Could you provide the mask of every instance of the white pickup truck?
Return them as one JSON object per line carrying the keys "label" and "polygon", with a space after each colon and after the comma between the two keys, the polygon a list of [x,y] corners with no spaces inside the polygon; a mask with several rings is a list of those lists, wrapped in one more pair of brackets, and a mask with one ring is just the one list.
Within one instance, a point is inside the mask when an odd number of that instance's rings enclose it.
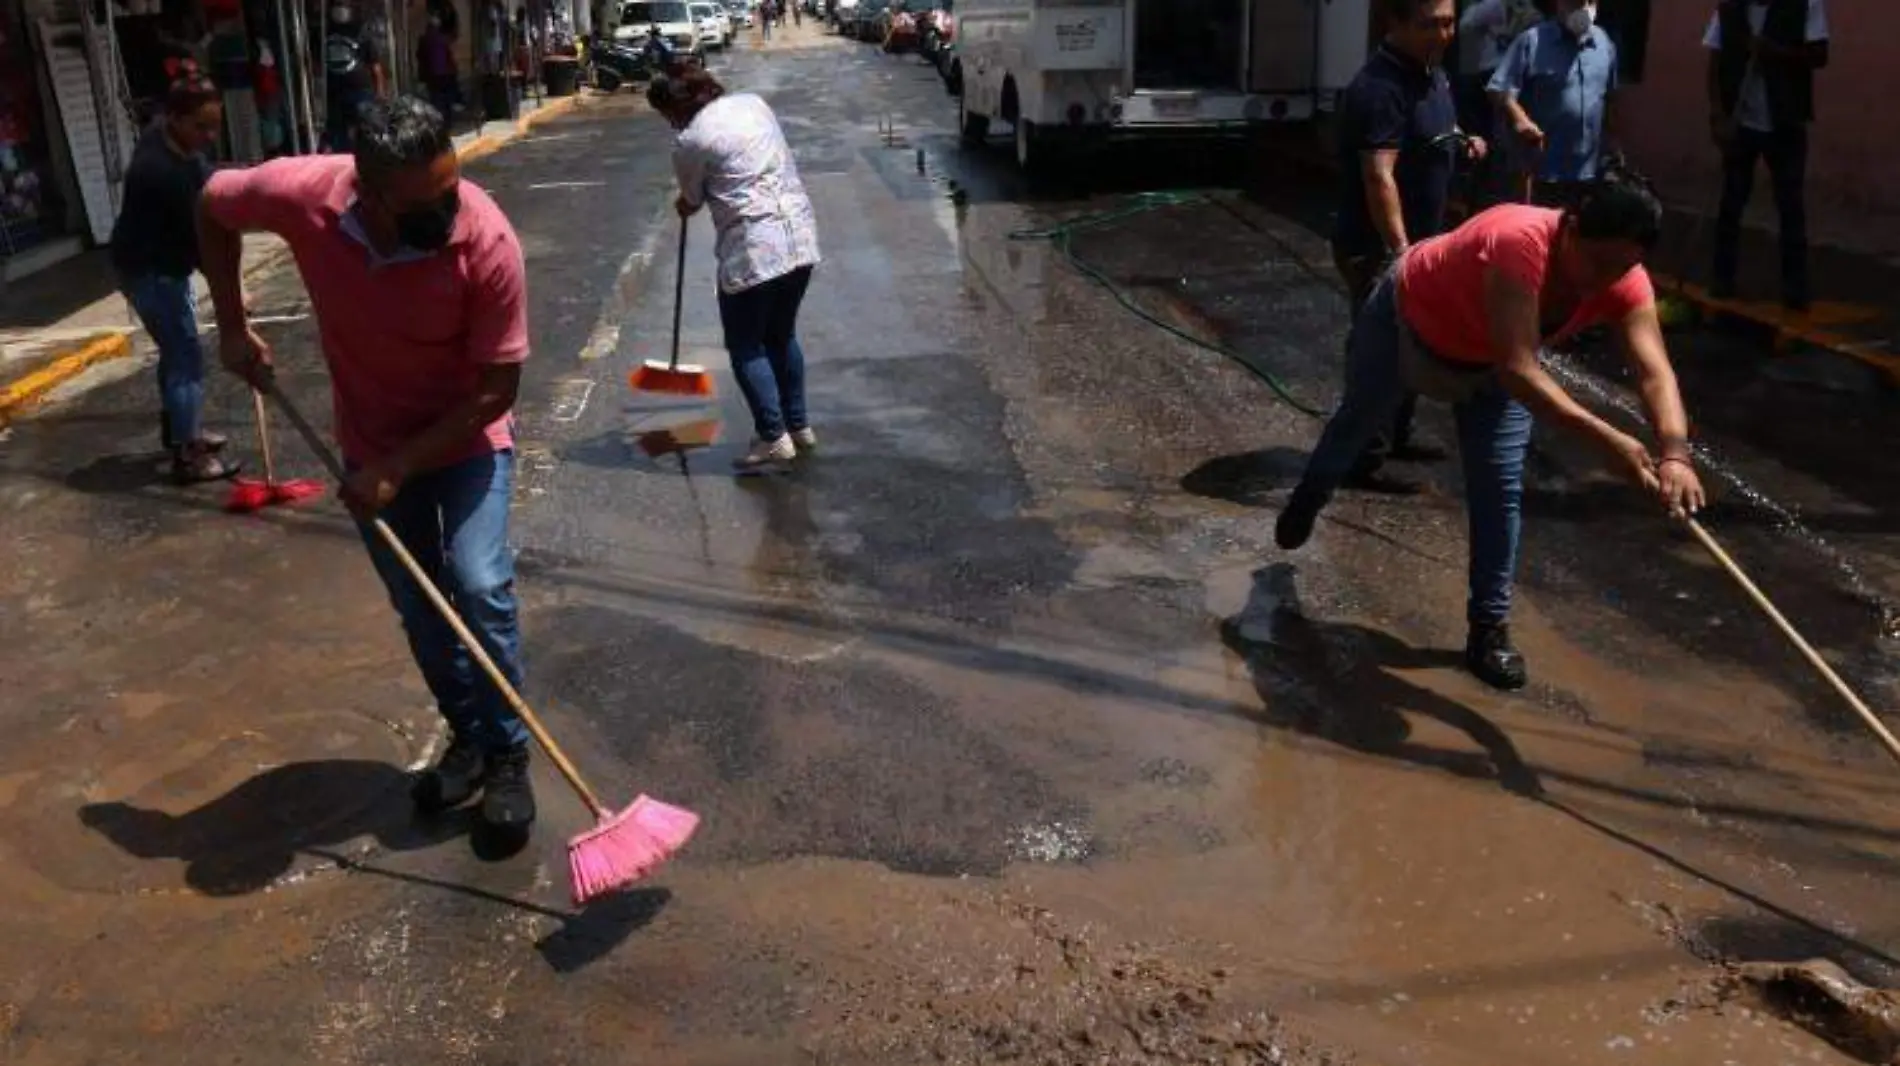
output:
{"label": "white pickup truck", "polygon": [[1253,124],[1309,120],[1352,75],[1368,53],[1369,0],[957,0],[958,42],[949,84],[960,87],[961,130],[966,142],[981,142],[995,120],[1013,127],[1018,164],[1030,170],[1066,141],[1165,134],[1241,132]]}
{"label": "white pickup truck", "polygon": [[633,0],[620,6],[618,20],[613,32],[614,40],[638,47],[644,44],[653,26],[657,25],[673,48],[683,54],[704,55],[699,24],[690,11],[687,0]]}

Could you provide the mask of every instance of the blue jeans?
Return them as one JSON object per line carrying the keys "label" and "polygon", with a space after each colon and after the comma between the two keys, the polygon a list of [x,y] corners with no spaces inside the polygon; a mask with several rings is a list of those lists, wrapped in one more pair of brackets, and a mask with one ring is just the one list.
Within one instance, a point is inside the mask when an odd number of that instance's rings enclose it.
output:
{"label": "blue jeans", "polygon": [[[1532,427],[1530,410],[1507,396],[1493,378],[1470,399],[1454,405],[1466,489],[1469,530],[1469,579],[1468,622],[1474,625],[1502,624],[1509,615],[1520,537],[1524,462]],[[1408,393],[1400,362],[1400,326],[1393,275],[1389,273],[1377,283],[1350,331],[1345,392],[1311,456],[1297,493],[1325,502],[1345,479],[1367,445],[1387,426]]]}
{"label": "blue jeans", "polygon": [[804,357],[796,337],[796,317],[812,276],[812,268],[807,266],[740,292],[719,294],[719,306],[725,340],[735,375],[752,414],[757,437],[768,442],[808,426],[804,381]]}
{"label": "blue jeans", "polygon": [[[519,691],[523,675],[518,611],[514,586],[514,558],[508,535],[513,469],[513,452],[503,451],[475,457],[407,481],[381,516],[448,599],[504,675]],[[374,564],[403,623],[414,658],[442,714],[457,737],[495,753],[527,743],[525,726],[372,526],[358,524]]]}
{"label": "blue jeans", "polygon": [[197,305],[190,278],[151,274],[122,280],[122,291],[157,346],[159,354],[157,373],[167,439],[174,447],[181,447],[199,439],[203,394],[204,359],[197,324]]}

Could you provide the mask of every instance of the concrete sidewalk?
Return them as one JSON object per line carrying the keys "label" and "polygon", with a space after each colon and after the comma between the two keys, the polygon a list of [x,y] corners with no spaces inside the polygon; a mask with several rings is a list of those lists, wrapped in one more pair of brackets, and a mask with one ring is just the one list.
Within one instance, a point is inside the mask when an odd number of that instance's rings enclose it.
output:
{"label": "concrete sidewalk", "polygon": [[[61,396],[130,371],[103,365],[153,355],[149,340],[118,290],[106,250],[102,247],[13,286],[0,303],[0,429]],[[574,109],[586,97],[581,95],[524,102],[516,119],[487,121],[453,138],[458,154],[465,162],[489,154],[530,131],[539,122]],[[256,234],[247,240],[242,270],[248,282],[262,277],[287,263],[289,249],[279,238]],[[202,317],[209,314],[208,295],[202,275],[193,275]]]}

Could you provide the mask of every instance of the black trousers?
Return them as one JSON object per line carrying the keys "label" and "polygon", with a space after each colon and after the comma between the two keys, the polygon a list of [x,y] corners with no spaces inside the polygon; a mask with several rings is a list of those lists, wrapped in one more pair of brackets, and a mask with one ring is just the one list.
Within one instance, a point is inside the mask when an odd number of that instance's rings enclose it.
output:
{"label": "black trousers", "polygon": [[[1394,449],[1403,448],[1410,442],[1418,397],[1409,391],[1404,396],[1387,428],[1368,445],[1356,468],[1357,473],[1365,474],[1376,470]],[[1353,314],[1355,318],[1364,306],[1378,281],[1386,261],[1382,255],[1358,255],[1334,245],[1335,265],[1347,287]]]}
{"label": "black trousers", "polygon": [[1766,161],[1780,220],[1780,253],[1784,302],[1805,303],[1809,296],[1808,256],[1805,199],[1805,176],[1808,148],[1807,127],[1802,124],[1766,133],[1741,127],[1724,152],[1724,184],[1717,222],[1714,279],[1717,289],[1733,290],[1738,270],[1742,216],[1752,195],[1757,162]]}

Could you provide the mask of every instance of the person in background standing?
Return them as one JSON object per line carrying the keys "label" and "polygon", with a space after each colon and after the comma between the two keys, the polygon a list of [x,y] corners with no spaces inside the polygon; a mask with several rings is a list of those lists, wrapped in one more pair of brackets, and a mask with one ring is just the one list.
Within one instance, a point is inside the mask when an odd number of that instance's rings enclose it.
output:
{"label": "person in background standing", "polygon": [[720,317],[734,373],[753,417],[756,438],[748,453],[734,463],[742,474],[780,466],[818,445],[806,409],[804,356],[796,335],[797,314],[820,257],[813,210],[780,125],[766,101],[753,94],[726,95],[722,85],[701,68],[657,79],[648,88],[649,104],[679,132],[673,159],[679,186],[677,209],[683,220],[709,206],[716,231]]}
{"label": "person in background standing", "polygon": [[163,115],[143,132],[126,172],[121,211],[114,224],[109,253],[122,291],[159,350],[157,373],[161,405],[161,443],[170,456],[175,481],[188,484],[230,477],[238,468],[218,457],[226,439],[202,429],[203,361],[191,275],[199,266],[196,220],[199,195],[212,170],[204,151],[222,135],[223,110],[219,90],[191,64],[183,63],[166,96]]}
{"label": "person in background standing", "polygon": [[417,59],[418,69],[432,105],[441,113],[445,122],[452,128],[454,123],[454,112],[459,96],[459,75],[453,53],[453,41],[443,25],[441,17],[432,11],[428,16],[427,26],[417,45]]}
{"label": "person in background standing", "polygon": [[249,323],[239,288],[243,233],[273,231],[289,245],[311,299],[330,377],[336,430],[349,474],[341,492],[408,636],[413,656],[452,735],[437,763],[414,780],[413,800],[423,811],[445,811],[481,795],[480,819],[510,842],[527,834],[535,818],[526,728],[370,523],[382,517],[443,591],[506,678],[522,684],[521,639],[509,523],[514,464],[513,409],[529,347],[524,260],[516,234],[498,206],[478,187],[461,179],[456,152],[440,115],[422,100],[403,96],[366,106],[355,132],[353,156],[303,156],[217,173],[202,194],[198,231],[225,366],[257,387],[273,380],[272,352]]}
{"label": "person in background standing", "polygon": [[381,53],[374,36],[359,19],[357,9],[347,2],[331,7],[328,32],[324,45],[326,76],[326,138],[333,152],[351,151],[351,135],[360,114],[369,103],[383,97],[387,90],[386,73]]}
{"label": "person in background standing", "polygon": [[1807,126],[1813,121],[1813,75],[1829,62],[1829,33],[1823,0],[1721,0],[1708,25],[1703,44],[1709,50],[1708,87],[1713,134],[1723,156],[1724,182],[1718,221],[1714,270],[1714,294],[1725,299],[1735,293],[1742,215],[1751,196],[1757,160],[1766,160],[1779,215],[1783,304],[1792,310],[1805,311],[1810,305],[1804,186],[1808,147]]}
{"label": "person in background standing", "polygon": [[759,21],[763,41],[770,42],[773,24],[777,16],[777,7],[774,0],[762,0],[759,10]]}
{"label": "person in background standing", "polygon": [[1512,41],[1490,84],[1491,98],[1511,130],[1517,175],[1516,197],[1546,206],[1571,206],[1599,172],[1609,131],[1611,98],[1618,86],[1618,54],[1615,44],[1596,23],[1596,0],[1539,0],[1547,17]]}
{"label": "person in background standing", "polygon": [[[1459,72],[1453,83],[1459,123],[1464,130],[1490,138],[1495,136],[1499,126],[1487,88],[1511,43],[1542,16],[1530,0],[1478,0],[1467,8],[1459,22]],[[1496,158],[1488,156],[1475,177],[1476,202],[1467,206],[1475,211],[1487,205],[1496,194]]]}
{"label": "person in background standing", "polygon": [[[1440,233],[1461,141],[1450,84],[1440,64],[1455,35],[1456,19],[1454,0],[1378,0],[1387,30],[1382,44],[1341,95],[1339,118],[1342,172],[1359,176],[1344,186],[1332,242],[1333,254],[1356,314],[1379,278],[1411,244]],[[1386,459],[1428,459],[1442,457],[1437,450],[1419,447],[1410,441],[1416,398],[1408,393],[1398,407],[1388,428],[1368,447],[1353,475],[1364,483]],[[1468,150],[1477,159],[1485,153],[1485,141],[1474,137]]]}

